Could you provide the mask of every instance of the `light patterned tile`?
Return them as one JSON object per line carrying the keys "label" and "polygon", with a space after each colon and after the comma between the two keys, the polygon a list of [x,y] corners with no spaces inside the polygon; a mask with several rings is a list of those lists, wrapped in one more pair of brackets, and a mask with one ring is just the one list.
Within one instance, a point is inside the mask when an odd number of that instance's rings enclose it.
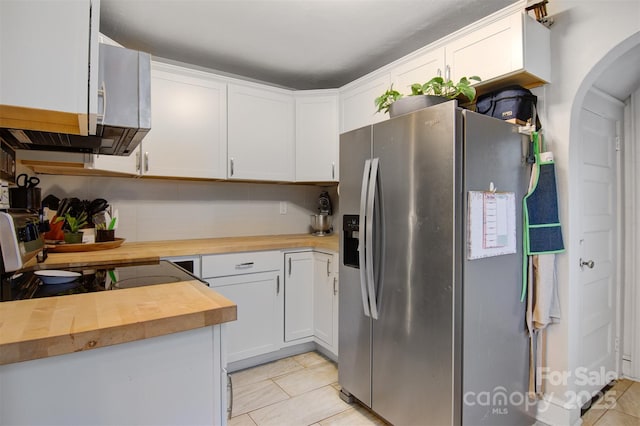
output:
{"label": "light patterned tile", "polygon": [[640,418],[629,415],[615,409],[613,410],[608,410],[595,424],[595,426],[636,426],[640,425]]}
{"label": "light patterned tile", "polygon": [[255,424],[248,414],[242,414],[242,415],[234,417],[228,420],[227,425],[230,426],[256,426]]}
{"label": "light patterned tile", "polygon": [[234,385],[233,398],[233,405],[232,416],[237,416],[290,398],[283,390],[270,380],[266,380],[260,382],[238,387]]}
{"label": "light patterned tile", "polygon": [[303,366],[307,368],[319,364],[324,364],[332,362],[317,352],[308,352],[299,355],[293,356],[293,359],[300,363]]}
{"label": "light patterned tile", "polygon": [[592,426],[596,424],[596,423],[603,415],[607,410],[605,409],[600,409],[595,406],[587,411],[582,417],[583,426]]}
{"label": "light patterned tile", "polygon": [[340,399],[336,390],[330,386],[325,387],[311,391],[284,401],[257,410],[250,413],[251,417],[258,426],[266,426],[270,425],[279,426],[289,426],[309,425],[337,414],[350,408],[350,406]]}
{"label": "light patterned tile", "polygon": [[292,358],[286,358],[280,360],[237,372],[231,374],[234,386],[242,386],[291,373],[303,369],[302,365],[301,365]]}
{"label": "light patterned tile", "polygon": [[325,419],[320,422],[320,426],[366,426],[370,425],[377,426],[382,426],[387,424],[385,422],[363,407],[355,403],[351,408],[343,412],[329,418]]}
{"label": "light patterned tile", "polygon": [[635,382],[618,398],[617,403],[615,409],[617,410],[636,417],[639,418],[636,424],[640,424],[640,382]]}
{"label": "light patterned tile", "polygon": [[327,362],[316,365],[312,367],[283,376],[274,380],[288,395],[295,396],[325,386],[330,385],[338,380],[338,372],[335,365]]}
{"label": "light patterned tile", "polygon": [[330,385],[336,389],[336,390],[340,391],[341,389],[341,385],[337,382],[333,383]]}
{"label": "light patterned tile", "polygon": [[610,388],[608,392],[611,392],[615,397],[617,399],[635,382],[628,379],[618,379],[620,380],[616,380],[615,384]]}

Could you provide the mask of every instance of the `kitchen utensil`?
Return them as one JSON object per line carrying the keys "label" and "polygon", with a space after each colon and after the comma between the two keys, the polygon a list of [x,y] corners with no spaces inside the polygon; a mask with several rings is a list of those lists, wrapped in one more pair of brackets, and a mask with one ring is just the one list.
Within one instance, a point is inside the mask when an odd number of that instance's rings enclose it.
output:
{"label": "kitchen utensil", "polygon": [[64,199],[60,200],[56,214],[59,217],[64,217],[65,214],[69,212],[70,208],[70,203],[69,205],[70,200],[67,198],[62,198]]}
{"label": "kitchen utensil", "polygon": [[37,186],[40,182],[40,179],[36,177],[30,177],[26,174],[21,174],[16,178],[16,185],[20,188],[33,188]]}
{"label": "kitchen utensil", "polygon": [[41,189],[36,187],[40,181],[38,177],[30,177],[26,174],[22,173],[16,179],[17,188],[10,188],[9,191],[10,206],[13,208],[40,209],[41,205]]}
{"label": "kitchen utensil", "polygon": [[108,202],[104,199],[100,198],[97,198],[88,203],[86,210],[89,217],[93,217],[96,214],[107,209],[109,206]]}
{"label": "kitchen utensil", "polygon": [[42,206],[45,207],[49,208],[50,210],[57,211],[59,207],[60,201],[61,200],[54,195],[50,194],[43,199],[42,200]]}
{"label": "kitchen utensil", "polygon": [[311,220],[311,226],[314,231],[313,235],[321,236],[329,234],[331,229],[332,221],[332,216],[325,214],[314,214],[310,216]]}
{"label": "kitchen utensil", "polygon": [[58,284],[67,283],[75,280],[82,275],[76,272],[60,270],[40,270],[33,273],[45,284]]}

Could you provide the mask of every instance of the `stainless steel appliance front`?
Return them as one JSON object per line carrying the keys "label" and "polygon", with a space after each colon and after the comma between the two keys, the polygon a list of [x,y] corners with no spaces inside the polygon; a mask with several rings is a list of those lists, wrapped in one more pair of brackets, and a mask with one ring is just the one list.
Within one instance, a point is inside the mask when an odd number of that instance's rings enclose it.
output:
{"label": "stainless steel appliance front", "polygon": [[[524,308],[518,300],[520,254],[471,261],[466,261],[466,191],[487,189],[491,180],[502,190],[522,195],[526,185],[519,135],[513,125],[458,109],[453,101],[340,135],[340,197],[341,225],[339,380],[344,392],[353,396],[393,424],[524,424],[531,420],[525,407],[495,407],[464,403],[463,395],[491,392],[498,386],[504,386],[507,392],[526,392],[527,365],[526,334],[523,327]],[[357,231],[351,232],[345,221],[359,221]],[[359,242],[353,245],[355,233]]]}

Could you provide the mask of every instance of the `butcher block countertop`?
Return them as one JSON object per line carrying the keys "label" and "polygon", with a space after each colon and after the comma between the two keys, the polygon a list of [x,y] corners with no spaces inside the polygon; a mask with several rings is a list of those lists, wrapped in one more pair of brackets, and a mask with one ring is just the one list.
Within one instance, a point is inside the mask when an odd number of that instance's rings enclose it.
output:
{"label": "butcher block countertop", "polygon": [[111,291],[89,293],[0,303],[0,365],[60,355],[169,334],[236,320],[236,304],[216,292],[212,291],[199,281],[184,281],[176,283],[163,284]]}
{"label": "butcher block countertop", "polygon": [[337,252],[339,247],[337,234],[319,237],[308,234],[288,234],[282,235],[237,237],[141,242],[125,242],[122,246],[113,249],[75,253],[50,253],[47,260],[43,264],[35,265],[35,269],[56,268],[148,261],[156,261],[164,257],[229,253],[251,251],[291,249],[308,247],[316,249],[321,249]]}
{"label": "butcher block countertop", "polygon": [[[196,280],[143,287],[0,303],[0,365],[71,353],[204,327],[236,320],[236,304]],[[337,235],[318,237],[306,234],[266,236],[215,238],[186,240],[125,243],[118,248],[97,251],[69,253],[50,253],[47,260],[40,264],[30,264],[26,269],[44,269],[157,261],[161,258],[206,254],[216,254],[252,251],[309,248],[338,251],[338,239]]]}

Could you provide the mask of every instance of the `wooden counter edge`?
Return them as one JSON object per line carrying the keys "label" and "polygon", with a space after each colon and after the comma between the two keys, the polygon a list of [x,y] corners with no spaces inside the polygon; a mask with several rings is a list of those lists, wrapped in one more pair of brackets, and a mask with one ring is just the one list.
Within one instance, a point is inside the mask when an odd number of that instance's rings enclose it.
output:
{"label": "wooden counter edge", "polygon": [[[229,303],[215,308],[146,320],[109,327],[102,327],[70,334],[63,334],[0,344],[0,365],[15,363],[88,350],[186,331],[237,320],[237,305],[225,298]],[[190,283],[207,298],[211,290],[195,281]]]}
{"label": "wooden counter edge", "polygon": [[[257,251],[298,249],[305,248],[338,252],[339,244],[337,233],[327,236],[313,236],[309,234],[280,234],[278,235],[210,238],[179,240],[170,240],[139,242],[126,242],[118,248],[107,250],[91,252],[87,254],[80,253],[51,253],[46,261],[40,264],[32,262],[23,270],[99,266],[111,264],[122,264],[149,261],[156,262],[161,258],[170,257],[210,255]],[[78,261],[79,257],[84,260]]]}

